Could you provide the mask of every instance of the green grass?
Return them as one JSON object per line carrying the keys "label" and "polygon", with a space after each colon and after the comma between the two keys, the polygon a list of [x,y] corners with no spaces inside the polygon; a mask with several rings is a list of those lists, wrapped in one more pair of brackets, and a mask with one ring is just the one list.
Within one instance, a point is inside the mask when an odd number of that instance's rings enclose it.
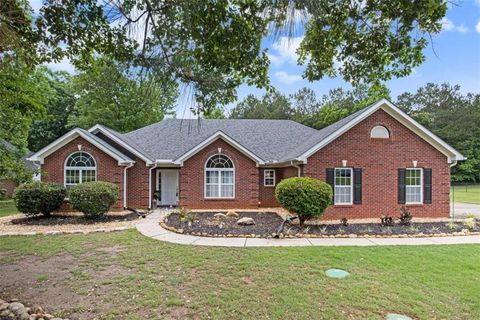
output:
{"label": "green grass", "polygon": [[[70,257],[75,263],[69,266],[64,261],[49,270],[48,281],[41,284],[48,296],[48,287],[59,281],[84,298],[89,297],[99,319],[145,319],[184,318],[209,319],[382,319],[387,312],[403,313],[417,319],[480,319],[480,291],[478,285],[480,270],[480,245],[434,246],[346,247],[236,248],[214,248],[174,245],[147,238],[133,230],[124,232],[95,234],[16,237],[1,237],[0,242],[0,266],[17,265],[17,272],[36,275],[36,270],[51,259]],[[351,276],[342,280],[327,278],[324,272],[331,267],[350,271]],[[57,271],[61,268],[70,268],[63,281]],[[68,305],[77,306],[77,312],[83,307],[74,299]],[[60,312],[69,306],[61,303],[54,312]],[[0,282],[7,275],[0,274]],[[24,302],[35,305],[34,300]]]}
{"label": "green grass", "polygon": [[456,186],[452,186],[451,193],[452,202],[453,201],[463,203],[476,204],[480,204],[480,184],[476,185]]}
{"label": "green grass", "polygon": [[14,204],[13,200],[4,200],[0,201],[0,217],[2,217],[18,213],[18,212]]}

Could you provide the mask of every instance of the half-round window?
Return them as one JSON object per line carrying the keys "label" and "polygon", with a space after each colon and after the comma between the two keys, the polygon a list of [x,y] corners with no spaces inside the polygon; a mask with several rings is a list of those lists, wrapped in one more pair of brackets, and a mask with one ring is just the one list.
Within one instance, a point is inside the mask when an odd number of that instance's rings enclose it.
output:
{"label": "half-round window", "polygon": [[375,138],[386,139],[390,137],[390,135],[388,129],[385,127],[380,125],[373,127],[370,134],[371,138]]}
{"label": "half-round window", "polygon": [[206,161],[205,168],[205,183],[204,187],[205,193],[205,198],[234,198],[235,186],[235,171],[233,163],[229,157],[219,154],[211,157]]}
{"label": "half-round window", "polygon": [[79,151],[75,152],[68,157],[65,163],[65,170],[64,174],[65,180],[65,186],[67,190],[74,186],[78,184],[83,182],[96,181],[96,163],[94,158],[89,154],[85,152]]}

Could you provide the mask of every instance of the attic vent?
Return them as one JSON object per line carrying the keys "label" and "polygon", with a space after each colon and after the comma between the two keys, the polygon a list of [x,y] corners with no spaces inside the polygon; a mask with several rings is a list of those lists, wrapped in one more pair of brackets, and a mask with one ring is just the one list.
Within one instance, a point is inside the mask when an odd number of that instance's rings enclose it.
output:
{"label": "attic vent", "polygon": [[377,138],[386,139],[390,137],[390,135],[388,130],[386,127],[379,125],[372,128],[370,135],[371,138]]}

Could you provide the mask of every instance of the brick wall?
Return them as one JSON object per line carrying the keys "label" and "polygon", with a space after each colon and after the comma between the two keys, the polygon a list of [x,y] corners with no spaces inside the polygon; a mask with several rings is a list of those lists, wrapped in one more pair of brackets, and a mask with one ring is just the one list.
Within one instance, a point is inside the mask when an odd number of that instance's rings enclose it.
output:
{"label": "brick wall", "polygon": [[[324,219],[359,218],[378,218],[383,214],[398,216],[401,205],[397,199],[397,168],[412,167],[412,160],[418,160],[417,167],[432,168],[432,204],[413,205],[409,207],[414,217],[449,217],[450,168],[444,155],[389,115],[384,110],[379,110],[309,158],[304,168],[304,174],[325,181],[326,177],[326,168],[342,167],[342,160],[348,160],[347,167],[357,167],[363,169],[363,180],[362,189],[363,193],[362,204],[347,206],[330,206],[324,215]],[[370,139],[370,130],[376,125],[384,125],[390,132],[390,139]]]}
{"label": "brick wall", "polygon": [[[180,171],[180,206],[188,208],[216,208],[220,209],[235,208],[257,208],[259,199],[259,170],[256,166],[255,162],[221,139],[218,139],[190,158],[186,161]],[[235,169],[235,199],[204,199],[204,167],[207,159],[213,155],[218,154],[218,148],[222,148],[222,154],[228,156],[233,161]]]}
{"label": "brick wall", "polygon": [[275,197],[275,187],[264,186],[264,170],[269,169],[275,169],[275,186],[283,179],[298,176],[298,169],[294,167],[274,168],[265,168],[261,167],[263,168],[259,168],[259,191],[260,207],[277,207],[281,205],[278,202]]}
{"label": "brick wall", "polygon": [[[135,158],[135,165],[127,170],[127,206],[131,208],[144,209],[148,208],[149,204],[149,191],[148,187],[149,175],[149,167],[147,167],[145,162],[139,158]],[[155,180],[155,170],[152,174],[152,185]],[[152,194],[154,190],[152,187]]]}
{"label": "brick wall", "polygon": [[97,181],[105,181],[114,183],[118,185],[120,189],[119,198],[118,202],[114,205],[114,209],[119,209],[123,207],[123,171],[124,167],[118,166],[117,160],[114,159],[92,144],[80,137],[78,137],[45,158],[44,164],[41,166],[42,174],[42,181],[54,182],[63,185],[64,183],[64,164],[67,157],[74,152],[78,151],[78,145],[82,145],[82,151],[89,153],[94,157],[97,167]]}

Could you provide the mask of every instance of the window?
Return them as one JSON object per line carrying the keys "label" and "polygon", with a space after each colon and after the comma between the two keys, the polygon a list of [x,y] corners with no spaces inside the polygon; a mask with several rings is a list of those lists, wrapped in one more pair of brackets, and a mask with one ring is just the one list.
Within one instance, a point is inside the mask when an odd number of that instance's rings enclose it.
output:
{"label": "window", "polygon": [[370,135],[371,138],[378,138],[385,139],[390,137],[389,132],[387,128],[383,126],[379,125],[372,128]]}
{"label": "window", "polygon": [[334,185],[334,204],[352,204],[353,194],[352,196],[353,189],[352,168],[335,168]]}
{"label": "window", "polygon": [[406,204],[417,204],[422,203],[422,186],[423,172],[421,168],[407,168],[406,171],[405,188],[406,186]]}
{"label": "window", "polygon": [[275,170],[273,169],[265,169],[264,172],[264,186],[275,186]]}
{"label": "window", "polygon": [[234,198],[235,180],[234,167],[232,161],[227,156],[221,155],[214,155],[207,160],[205,170],[205,198]]}
{"label": "window", "polygon": [[83,182],[96,181],[96,164],[94,158],[89,154],[81,151],[71,154],[67,159],[65,165],[65,170],[64,174],[65,178],[65,187],[67,190],[76,185]]}

